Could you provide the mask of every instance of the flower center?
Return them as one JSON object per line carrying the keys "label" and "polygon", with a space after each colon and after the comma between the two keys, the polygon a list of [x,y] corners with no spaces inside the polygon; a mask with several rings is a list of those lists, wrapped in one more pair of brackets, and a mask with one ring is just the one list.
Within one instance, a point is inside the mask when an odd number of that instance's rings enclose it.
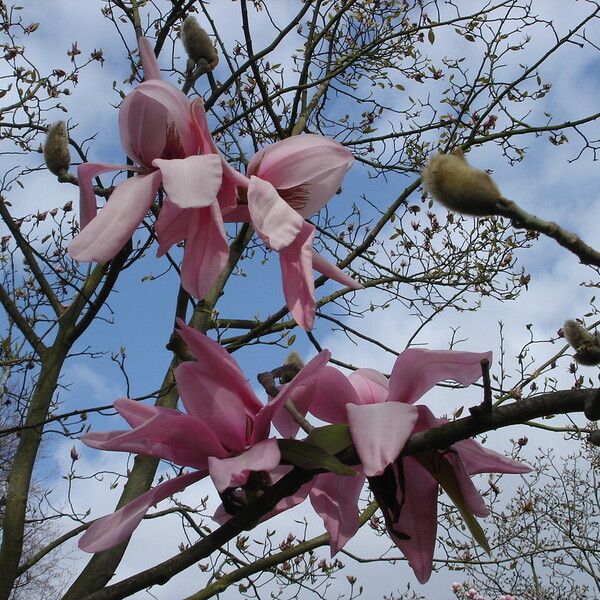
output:
{"label": "flower center", "polygon": [[309,194],[306,184],[302,184],[297,186],[289,188],[276,190],[284,201],[295,210],[299,212],[306,207],[309,199]]}
{"label": "flower center", "polygon": [[185,152],[181,143],[180,137],[174,122],[170,122],[167,127],[165,146],[161,158],[166,159],[178,159],[185,158]]}

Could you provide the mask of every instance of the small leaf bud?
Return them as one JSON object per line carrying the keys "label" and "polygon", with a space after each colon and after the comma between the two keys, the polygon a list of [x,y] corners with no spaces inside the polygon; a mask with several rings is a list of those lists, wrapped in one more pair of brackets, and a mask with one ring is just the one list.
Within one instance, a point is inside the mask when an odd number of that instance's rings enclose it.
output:
{"label": "small leaf bud", "polygon": [[597,334],[590,333],[585,327],[574,320],[567,320],[562,327],[562,331],[564,336],[567,341],[576,352],[573,357],[579,364],[586,366],[592,366],[600,364],[600,340]]}
{"label": "small leaf bud", "polygon": [[181,38],[185,49],[191,61],[198,63],[203,60],[206,61],[205,71],[211,71],[218,65],[218,55],[211,39],[205,30],[201,27],[196,19],[193,15],[190,15],[184,20],[181,31]]}
{"label": "small leaf bud", "polygon": [[498,203],[501,199],[501,193],[493,180],[488,173],[474,168],[469,165],[461,150],[451,154],[439,154],[433,157],[425,167],[422,173],[423,181],[430,194],[448,209],[472,216],[486,216],[500,213]]}
{"label": "small leaf bud", "polygon": [[68,138],[66,126],[62,120],[51,125],[48,129],[45,143],[43,149],[44,158],[46,165],[50,172],[57,176],[64,175],[69,168],[71,160],[68,145]]}

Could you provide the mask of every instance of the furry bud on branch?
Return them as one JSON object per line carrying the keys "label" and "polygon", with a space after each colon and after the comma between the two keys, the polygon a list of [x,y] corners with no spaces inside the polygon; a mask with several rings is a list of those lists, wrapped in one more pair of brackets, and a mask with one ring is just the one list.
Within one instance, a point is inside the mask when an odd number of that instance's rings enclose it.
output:
{"label": "furry bud on branch", "polygon": [[562,327],[563,335],[567,341],[575,351],[574,358],[578,363],[587,366],[592,366],[600,364],[600,338],[597,334],[591,334],[585,327],[574,320],[567,320]]}
{"label": "furry bud on branch", "polygon": [[438,154],[431,159],[422,172],[423,181],[430,194],[448,209],[472,216],[485,216],[502,213],[498,203],[502,197],[498,188],[488,173],[474,168],[469,165],[461,151],[457,151],[451,154]]}
{"label": "furry bud on branch", "polygon": [[211,71],[218,65],[218,55],[211,39],[207,33],[199,24],[194,16],[190,15],[184,20],[181,31],[181,38],[185,49],[191,61],[196,64],[205,61],[204,67],[204,71]]}
{"label": "furry bud on branch", "polygon": [[68,145],[68,136],[66,126],[62,120],[51,125],[48,129],[46,140],[43,149],[45,163],[50,172],[57,176],[64,175],[69,168],[71,160]]}

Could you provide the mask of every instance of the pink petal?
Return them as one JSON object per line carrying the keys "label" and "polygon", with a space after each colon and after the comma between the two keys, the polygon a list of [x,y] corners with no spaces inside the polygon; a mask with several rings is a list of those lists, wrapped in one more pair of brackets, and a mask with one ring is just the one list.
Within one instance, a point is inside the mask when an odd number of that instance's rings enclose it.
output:
{"label": "pink petal", "polygon": [[189,220],[189,228],[187,234],[183,260],[181,268],[181,282],[184,289],[195,298],[203,298],[212,287],[217,278],[226,265],[229,257],[229,249],[219,206],[216,202],[205,208],[190,209]]}
{"label": "pink petal", "polygon": [[280,250],[279,254],[283,288],[286,304],[290,312],[300,327],[307,331],[312,329],[314,322],[316,306],[314,295],[314,283],[312,271],[312,246],[315,232],[315,228],[312,224],[304,222],[301,231],[290,245]]}
{"label": "pink petal", "polygon": [[363,405],[350,404],[346,406],[351,434],[366,477],[381,475],[386,467],[397,459],[405,444],[412,432],[417,420],[417,408],[399,403],[386,403]]}
{"label": "pink petal", "polygon": [[190,223],[190,212],[185,209],[180,208],[172,202],[167,197],[164,201],[159,214],[158,218],[154,224],[154,228],[158,238],[159,244],[157,251],[157,257],[164,255],[172,246],[184,240],[187,236]]}
{"label": "pink petal", "polygon": [[251,220],[250,213],[248,207],[249,206],[242,205],[231,208],[223,210],[223,218],[224,222],[250,222]]}
{"label": "pink petal", "polygon": [[410,537],[406,540],[400,538],[389,530],[390,536],[406,557],[419,582],[423,584],[429,580],[431,574],[436,537],[438,484],[422,465],[416,460],[411,457],[406,457],[401,462],[403,469],[404,495],[399,488],[397,496],[398,503],[402,508],[398,519],[393,522],[394,529]]}
{"label": "pink petal", "polygon": [[452,451],[452,449],[443,454],[443,459],[449,462],[453,470],[456,478],[462,495],[468,508],[474,515],[482,517],[489,515],[489,511],[482,497],[474,485],[458,453]]}
{"label": "pink petal", "polygon": [[[303,416],[306,415],[315,397],[315,393],[316,381],[308,385],[299,387],[295,389],[293,395],[287,396],[292,402],[297,412]],[[287,410],[280,410],[275,415],[273,419],[273,424],[283,437],[294,438],[300,427]]]}
{"label": "pink petal", "polygon": [[457,451],[469,475],[484,473],[503,473],[524,474],[532,471],[532,468],[527,464],[523,462],[511,459],[501,454],[486,448],[474,440],[469,439],[460,441],[452,445],[452,449]]}
{"label": "pink petal", "polygon": [[268,182],[252,176],[248,189],[248,207],[253,227],[269,247],[278,251],[292,244],[301,231],[305,222],[302,217],[281,198],[274,187]]}
{"label": "pink petal", "polygon": [[385,402],[388,396],[389,382],[387,378],[381,373],[373,369],[365,369],[357,369],[347,377],[349,381],[355,390],[358,396],[358,402],[355,404],[373,404]]}
{"label": "pink petal", "polygon": [[[215,393],[224,394],[227,401],[241,401],[247,412],[254,414],[258,413],[263,407],[236,362],[227,351],[221,345],[204,334],[186,325],[180,318],[177,322],[178,327],[177,331],[186,344],[189,350],[197,357],[199,362],[193,363],[196,369],[205,380],[205,385],[211,389],[215,386]],[[191,414],[201,417],[204,409],[202,404],[196,405],[188,400],[186,410]]]}
{"label": "pink petal", "polygon": [[95,261],[99,263],[106,263],[116,255],[131,237],[146,215],[156,196],[161,180],[160,172],[156,171],[145,175],[136,175],[119,184],[114,190],[106,204],[93,220],[70,243],[68,250],[72,258],[79,261]]}
{"label": "pink petal", "polygon": [[[310,412],[317,418],[325,422],[334,424],[347,422],[347,415],[346,406],[348,403],[357,404],[361,403],[359,398],[354,388],[347,377],[337,369],[326,366],[321,371],[314,387],[314,395],[312,404],[310,406]],[[285,414],[285,411],[281,411],[281,415]]]}
{"label": "pink petal", "polygon": [[277,412],[283,408],[285,402],[289,397],[293,397],[296,390],[304,386],[308,386],[315,382],[329,360],[331,353],[327,350],[323,350],[319,354],[306,364],[290,383],[286,384],[281,390],[278,395],[262,408],[255,418],[252,434],[253,443],[268,437],[270,426],[274,416]]}
{"label": "pink petal", "polygon": [[221,185],[222,170],[220,158],[213,154],[201,156],[190,156],[186,158],[166,160],[162,159],[155,159],[152,164],[161,171],[164,189],[172,202],[181,208],[190,208],[207,207],[217,201],[217,194]]}
{"label": "pink petal", "polygon": [[307,134],[285,139],[269,146],[255,156],[248,165],[248,175],[255,175],[269,182],[277,189],[293,188],[311,182],[318,185],[320,181],[325,184],[322,188],[315,190],[316,202],[309,201],[309,206],[304,208],[307,217],[317,211],[337,192],[342,177],[352,164],[353,160],[352,154],[337,142],[319,135]]}
{"label": "pink petal", "polygon": [[128,452],[168,460],[179,465],[206,469],[208,456],[226,457],[227,453],[211,427],[200,419],[179,412],[175,413],[160,412],[131,430],[122,431],[90,432],[81,438],[84,443],[90,447],[101,450]]}
{"label": "pink petal", "polygon": [[93,178],[103,173],[111,171],[124,170],[133,168],[126,165],[116,165],[105,163],[83,163],[77,166],[77,173],[79,185],[80,201],[79,207],[80,211],[79,221],[81,229],[85,228],[90,221],[96,216],[97,212],[96,197],[93,188]]}
{"label": "pink petal", "polygon": [[[334,195],[339,192],[343,180],[352,163],[347,161],[341,163],[339,166],[308,181],[302,187],[302,191],[306,196],[306,204],[297,210],[303,217],[307,218],[316,213],[331,200]],[[285,189],[281,189],[281,193],[285,196]]]}
{"label": "pink petal", "polygon": [[401,353],[395,362],[390,379],[389,401],[408,403],[412,404],[439,382],[449,379],[466,386],[472,384],[482,376],[481,361],[488,360],[491,364],[492,352],[478,353],[442,350],[438,351],[410,348]]}
{"label": "pink petal", "polygon": [[156,79],[160,80],[161,78],[160,70],[154,51],[150,42],[146,37],[138,37],[138,46],[143,68],[145,81],[152,79]]}
{"label": "pink petal", "polygon": [[347,541],[355,535],[359,527],[358,501],[365,479],[363,475],[350,476],[346,477],[330,473],[325,473],[317,476],[314,481],[314,486],[310,494],[310,500],[314,509],[323,520],[326,529],[330,537],[330,545],[332,557],[343,548]]}
{"label": "pink petal", "polygon": [[216,488],[220,492],[231,487],[239,487],[245,485],[251,472],[264,471],[270,471],[279,465],[281,457],[276,439],[268,439],[257,443],[248,450],[232,458],[219,459],[212,457],[208,459],[209,472]]}
{"label": "pink petal", "polygon": [[322,257],[313,248],[313,259],[312,268],[323,274],[327,277],[339,283],[352,289],[363,289],[364,286],[352,278],[339,268]]}
{"label": "pink petal", "polygon": [[84,552],[96,553],[109,549],[127,540],[139,524],[150,507],[205,477],[208,472],[204,470],[184,475],[168,480],[145,493],[113,513],[95,521],[87,530],[80,539],[78,545]]}
{"label": "pink petal", "polygon": [[180,410],[151,405],[147,405],[140,402],[124,398],[115,401],[113,406],[132,428],[137,427],[158,414],[171,414],[169,415],[181,414]]}

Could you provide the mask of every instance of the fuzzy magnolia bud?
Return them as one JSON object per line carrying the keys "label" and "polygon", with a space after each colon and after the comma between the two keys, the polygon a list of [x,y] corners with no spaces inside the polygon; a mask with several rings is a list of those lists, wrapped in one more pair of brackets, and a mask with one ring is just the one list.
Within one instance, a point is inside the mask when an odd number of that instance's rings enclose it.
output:
{"label": "fuzzy magnolia bud", "polygon": [[198,64],[202,61],[206,61],[205,69],[208,71],[212,70],[218,65],[218,55],[211,39],[207,33],[199,24],[194,16],[190,15],[183,22],[181,33],[181,38],[185,49],[191,61]]}
{"label": "fuzzy magnolia bud", "polygon": [[71,160],[68,145],[68,138],[66,126],[62,120],[51,125],[48,130],[45,143],[43,149],[44,158],[46,165],[50,172],[57,176],[63,175],[69,168]]}
{"label": "fuzzy magnolia bud", "polygon": [[448,209],[472,216],[486,216],[499,213],[498,202],[501,198],[501,194],[498,188],[488,173],[471,167],[466,160],[461,151],[450,154],[438,154],[431,159],[422,172],[423,181],[430,194]]}
{"label": "fuzzy magnolia bud", "polygon": [[305,363],[297,352],[294,351],[289,354],[285,360],[284,364],[285,368],[284,372],[280,378],[281,384],[289,383],[298,372],[303,368]]}
{"label": "fuzzy magnolia bud", "polygon": [[587,366],[600,365],[600,339],[597,333],[592,334],[582,325],[573,320],[567,320],[564,324],[562,329],[564,337],[575,351],[574,358],[578,363]]}

